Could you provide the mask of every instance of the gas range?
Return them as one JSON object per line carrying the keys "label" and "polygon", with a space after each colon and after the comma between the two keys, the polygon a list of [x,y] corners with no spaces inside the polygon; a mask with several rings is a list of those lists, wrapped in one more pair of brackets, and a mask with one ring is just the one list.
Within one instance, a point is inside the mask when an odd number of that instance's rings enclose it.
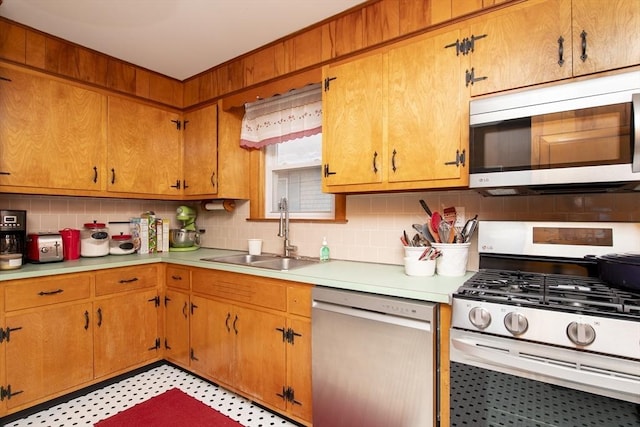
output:
{"label": "gas range", "polygon": [[521,376],[640,403],[640,322],[640,291],[611,287],[597,277],[597,263],[591,255],[603,255],[616,252],[637,251],[640,240],[640,224],[622,223],[551,223],[482,221],[478,225],[479,271],[454,293],[452,307],[451,360],[486,368],[491,368]]}

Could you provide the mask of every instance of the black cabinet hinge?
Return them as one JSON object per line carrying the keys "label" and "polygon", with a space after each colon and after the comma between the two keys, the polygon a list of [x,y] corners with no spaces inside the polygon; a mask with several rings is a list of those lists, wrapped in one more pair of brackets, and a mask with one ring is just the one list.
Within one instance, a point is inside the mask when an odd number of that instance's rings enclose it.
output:
{"label": "black cabinet hinge", "polygon": [[176,128],[177,130],[181,130],[182,126],[182,122],[179,120],[172,120],[170,121],[176,124]]}
{"label": "black cabinet hinge", "polygon": [[329,166],[328,164],[325,164],[323,168],[323,174],[325,178],[331,175],[335,175],[337,173],[335,172],[330,171]]}
{"label": "black cabinet hinge", "polygon": [[164,344],[164,348],[168,350],[171,350],[171,347],[168,345],[168,341],[165,337]]}
{"label": "black cabinet hinge", "polygon": [[297,405],[302,405],[302,403],[298,401],[295,400],[295,394],[294,390],[290,387],[285,387],[283,386],[282,390],[282,394],[278,393],[276,395],[284,400]]}
{"label": "black cabinet hinge", "polygon": [[158,296],[156,296],[148,300],[148,302],[153,302],[156,308],[160,306],[160,297]]}
{"label": "black cabinet hinge", "polygon": [[303,335],[297,333],[291,328],[276,328],[275,330],[281,333],[282,335],[282,341],[291,344],[295,344],[295,337],[299,337]]}
{"label": "black cabinet hinge", "polygon": [[196,356],[195,358],[195,353],[193,349],[191,347],[190,352],[190,359],[194,361],[199,361],[199,360]]}
{"label": "black cabinet hinge", "polygon": [[154,346],[153,346],[148,349],[149,351],[156,350],[160,349],[161,345],[161,340],[159,337],[155,339],[155,341]]}
{"label": "black cabinet hinge", "polygon": [[3,329],[0,329],[0,343],[4,342],[5,341],[9,342],[11,333],[13,331],[21,330],[23,328],[21,327],[13,328],[7,327]]}
{"label": "black cabinet hinge", "polygon": [[488,79],[488,77],[487,76],[479,77],[475,77],[475,71],[473,67],[472,67],[470,71],[468,70],[465,71],[465,86],[469,87],[469,84],[473,85],[476,82]]}
{"label": "black cabinet hinge", "polygon": [[456,56],[463,55],[467,55],[474,52],[475,48],[475,41],[483,38],[487,37],[487,33],[479,36],[472,35],[471,37],[466,37],[461,40],[457,39],[455,42],[444,46],[445,49],[455,47],[456,49]]}
{"label": "black cabinet hinge", "polygon": [[336,77],[326,77],[324,81],[324,91],[328,91],[330,87],[330,82],[337,79]]}
{"label": "black cabinet hinge", "polygon": [[12,392],[11,387],[11,385],[9,385],[5,388],[4,386],[0,386],[0,401],[4,401],[5,399],[10,400],[12,396],[23,393],[23,391]]}
{"label": "black cabinet hinge", "polygon": [[462,150],[462,152],[459,151],[461,150],[456,150],[456,159],[453,161],[446,162],[443,164],[448,165],[454,165],[457,167],[461,166],[459,165],[465,166],[466,156],[466,150]]}

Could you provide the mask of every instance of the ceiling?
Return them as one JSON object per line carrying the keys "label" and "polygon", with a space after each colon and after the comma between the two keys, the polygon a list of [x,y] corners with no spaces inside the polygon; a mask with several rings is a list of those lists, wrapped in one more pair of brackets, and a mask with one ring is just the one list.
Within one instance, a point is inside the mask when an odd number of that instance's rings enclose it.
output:
{"label": "ceiling", "polygon": [[363,0],[0,0],[0,16],[44,32],[179,80],[185,79],[341,12],[365,1]]}

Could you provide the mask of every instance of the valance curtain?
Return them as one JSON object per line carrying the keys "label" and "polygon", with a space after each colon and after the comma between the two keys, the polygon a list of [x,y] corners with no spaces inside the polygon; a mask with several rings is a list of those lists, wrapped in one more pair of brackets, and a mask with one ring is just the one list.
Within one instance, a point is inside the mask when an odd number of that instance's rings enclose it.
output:
{"label": "valance curtain", "polygon": [[320,133],[322,128],[322,117],[321,84],[313,84],[300,89],[296,89],[282,95],[277,95],[267,99],[245,104],[245,114],[243,118],[240,143],[241,147],[258,149],[266,146]]}

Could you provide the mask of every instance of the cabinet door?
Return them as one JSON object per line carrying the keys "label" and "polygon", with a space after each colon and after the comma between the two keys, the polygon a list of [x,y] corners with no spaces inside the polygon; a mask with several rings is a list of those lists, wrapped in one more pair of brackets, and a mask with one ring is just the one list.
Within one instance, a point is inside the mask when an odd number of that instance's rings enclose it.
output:
{"label": "cabinet door", "polygon": [[324,170],[323,187],[325,191],[331,192],[330,187],[336,185],[378,183],[382,181],[382,147],[384,110],[383,105],[383,55],[379,53],[334,66],[325,67],[323,78],[330,80],[323,93],[323,166]]}
{"label": "cabinet door", "polygon": [[94,303],[95,366],[95,374],[96,378],[137,366],[159,357],[158,310],[156,303],[158,297],[156,290],[125,294],[100,300]]}
{"label": "cabinet door", "polygon": [[105,189],[105,155],[106,97],[99,93],[36,75],[0,67],[0,185],[54,189],[99,191]]}
{"label": "cabinet door", "polygon": [[228,304],[196,296],[191,296],[191,367],[195,372],[211,378],[221,383],[234,385],[234,359],[235,333],[234,328],[235,314],[232,307]]}
{"label": "cabinet door", "polygon": [[184,175],[184,195],[212,195],[217,193],[217,108],[216,104],[185,114],[184,135],[184,163],[183,167]]}
{"label": "cabinet door", "polygon": [[92,307],[90,303],[81,303],[73,305],[23,313],[17,312],[6,316],[6,325],[11,331],[9,340],[5,343],[6,349],[6,383],[14,394],[7,402],[7,407],[11,409],[35,400],[49,396],[93,380],[93,336],[91,324]]}
{"label": "cabinet door", "polygon": [[[474,50],[469,55],[470,67],[467,71],[473,70],[476,79],[481,79],[471,85],[471,95],[478,95],[567,78],[572,76],[571,39],[571,0],[545,0],[527,2],[474,20],[466,37],[480,37],[474,41]],[[562,62],[559,55],[562,52]],[[560,49],[560,42],[564,48]]]}
{"label": "cabinet door", "polygon": [[640,0],[612,0],[608,1],[596,0],[573,0],[572,8],[573,26],[573,70],[575,76],[640,64]]}
{"label": "cabinet door", "polygon": [[283,399],[277,395],[282,393],[286,378],[285,353],[286,349],[283,332],[286,327],[286,318],[282,316],[246,308],[234,307],[235,312],[232,333],[236,341],[236,381],[238,388],[250,394],[259,400],[273,405],[282,409],[286,407]]}
{"label": "cabinet door", "polygon": [[169,360],[174,362],[184,367],[189,366],[189,322],[190,302],[188,294],[171,290],[167,290],[164,302],[165,306],[165,334],[164,343],[165,357]]}
{"label": "cabinet door", "polygon": [[107,186],[108,191],[160,195],[180,195],[182,184],[182,157],[181,132],[178,128],[178,121],[182,120],[178,113],[117,97],[109,96],[108,101],[108,146],[107,165],[108,169]]}
{"label": "cabinet door", "polygon": [[287,384],[293,391],[292,400],[288,402],[288,411],[294,416],[310,422],[312,419],[312,393],[311,352],[311,321],[307,319],[299,319],[289,319],[289,326],[294,334],[291,341],[287,347]]}
{"label": "cabinet door", "polygon": [[418,181],[459,178],[463,169],[455,164],[456,152],[462,152],[461,141],[461,125],[467,118],[463,116],[466,97],[464,87],[459,77],[461,71],[460,56],[444,46],[460,37],[458,30],[430,37],[392,49],[388,53],[389,72],[388,121],[388,155],[390,159],[389,182]]}

